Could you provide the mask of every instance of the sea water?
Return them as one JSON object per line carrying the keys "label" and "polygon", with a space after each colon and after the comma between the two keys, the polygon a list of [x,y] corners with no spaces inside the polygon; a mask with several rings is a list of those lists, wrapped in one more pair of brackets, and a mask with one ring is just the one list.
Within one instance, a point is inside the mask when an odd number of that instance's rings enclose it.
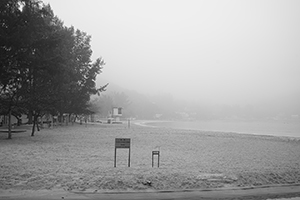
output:
{"label": "sea water", "polygon": [[300,120],[201,120],[197,121],[160,121],[145,123],[148,125],[152,126],[172,128],[181,129],[200,130],[207,131],[230,132],[251,134],[262,135],[282,136],[291,137],[300,137]]}

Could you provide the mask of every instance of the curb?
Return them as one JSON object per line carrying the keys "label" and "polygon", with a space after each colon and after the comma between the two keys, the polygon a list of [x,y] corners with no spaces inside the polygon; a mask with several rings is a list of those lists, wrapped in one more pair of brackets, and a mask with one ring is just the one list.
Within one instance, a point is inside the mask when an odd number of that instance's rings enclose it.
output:
{"label": "curb", "polygon": [[[102,191],[100,190],[96,192],[88,192],[71,190],[67,192],[69,192],[77,194],[143,194],[150,193],[148,194],[155,193],[183,193],[202,192],[212,192],[237,191],[252,190],[257,189],[276,188],[295,187],[300,187],[300,182],[295,184],[288,184],[268,185],[253,186],[239,187],[232,187],[214,188],[196,189],[168,190],[151,190],[131,191],[116,191],[118,190],[110,191]],[[299,189],[299,194],[300,192],[300,188]]]}

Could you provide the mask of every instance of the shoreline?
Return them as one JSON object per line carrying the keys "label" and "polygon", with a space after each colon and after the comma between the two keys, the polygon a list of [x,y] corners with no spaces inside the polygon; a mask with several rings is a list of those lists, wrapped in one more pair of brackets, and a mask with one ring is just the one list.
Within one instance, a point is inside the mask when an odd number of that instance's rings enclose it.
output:
{"label": "shoreline", "polygon": [[[277,129],[272,132],[270,130],[266,131],[244,131],[233,129],[231,130],[214,129],[210,127],[215,123],[220,126],[220,122],[223,126],[228,124],[225,123],[232,123],[231,119],[227,121],[225,120],[220,120],[190,121],[182,121],[160,120],[142,120],[134,124],[146,127],[157,128],[165,128],[184,130],[198,131],[211,132],[224,132],[229,133],[244,134],[249,135],[266,136],[270,136],[284,138],[299,139],[300,141],[300,122],[298,123],[294,123],[299,126],[299,130],[293,130],[293,133],[276,133]],[[235,123],[267,123],[268,126],[270,122],[271,123],[273,124],[277,121],[236,121],[232,121]],[[200,128],[198,124],[196,128],[191,126],[196,126],[192,123],[199,124],[204,123],[204,128]],[[174,123],[183,124],[181,127],[175,125],[174,127]],[[235,125],[233,124],[229,124],[233,126]],[[228,127],[225,127],[225,129],[228,129]],[[169,125],[167,124],[165,123],[169,123]],[[276,129],[276,127],[272,128]]]}

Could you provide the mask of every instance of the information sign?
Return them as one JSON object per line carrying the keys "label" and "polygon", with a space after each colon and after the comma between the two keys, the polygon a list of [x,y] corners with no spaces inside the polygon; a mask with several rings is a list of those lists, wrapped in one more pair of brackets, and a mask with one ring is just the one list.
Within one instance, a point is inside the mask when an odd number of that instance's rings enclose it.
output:
{"label": "information sign", "polygon": [[115,141],[115,147],[118,148],[130,148],[130,138],[116,138]]}
{"label": "information sign", "polygon": [[130,166],[130,143],[131,139],[129,138],[115,138],[115,148],[114,163],[114,167],[116,167],[116,158],[117,148],[128,148],[129,150],[128,165],[129,168]]}

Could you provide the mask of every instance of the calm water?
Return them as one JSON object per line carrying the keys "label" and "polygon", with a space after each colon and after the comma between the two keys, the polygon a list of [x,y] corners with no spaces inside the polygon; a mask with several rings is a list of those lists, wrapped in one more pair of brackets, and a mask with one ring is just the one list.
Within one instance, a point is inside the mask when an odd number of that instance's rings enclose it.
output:
{"label": "calm water", "polygon": [[180,129],[202,130],[209,131],[234,132],[240,133],[244,133],[262,135],[284,136],[293,137],[300,137],[300,120],[270,121],[244,121],[222,120],[213,120],[211,121],[180,121],[158,122],[150,122],[145,124],[152,126],[164,127]]}

